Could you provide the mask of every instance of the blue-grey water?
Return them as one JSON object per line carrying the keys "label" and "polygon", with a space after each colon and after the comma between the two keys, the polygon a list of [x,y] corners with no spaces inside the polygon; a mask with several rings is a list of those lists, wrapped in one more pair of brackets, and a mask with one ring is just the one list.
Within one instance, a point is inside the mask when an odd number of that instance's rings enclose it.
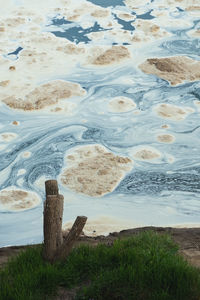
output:
{"label": "blue-grey water", "polygon": [[[147,75],[140,71],[131,61],[109,67],[90,67],[77,63],[66,76],[51,75],[45,80],[59,79],[79,83],[86,92],[71,115],[57,114],[53,115],[39,111],[32,113],[11,109],[4,104],[0,107],[0,134],[12,132],[17,137],[8,143],[0,139],[0,190],[12,187],[36,192],[41,197],[41,203],[34,208],[23,211],[11,211],[0,205],[0,246],[30,243],[42,242],[42,224],[44,193],[44,180],[52,178],[58,178],[65,165],[65,152],[79,146],[99,144],[117,155],[132,157],[132,152],[136,147],[147,146],[154,147],[161,153],[161,157],[156,161],[149,161],[135,160],[133,169],[128,172],[112,192],[96,198],[74,192],[60,184],[60,191],[65,197],[65,204],[64,221],[72,220],[78,215],[85,215],[89,217],[108,215],[134,221],[138,226],[143,225],[198,224],[200,217],[200,162],[199,158],[200,148],[200,113],[194,103],[200,100],[200,81],[186,82],[173,87],[169,82],[154,75]],[[157,40],[151,45],[143,45],[141,50],[133,46],[133,55],[143,53],[144,57],[155,57],[183,55],[199,60],[200,50],[200,39],[187,34],[192,29],[199,29],[200,18],[194,18],[192,28],[174,29],[169,29],[173,34],[161,40]],[[50,14],[43,25],[43,32],[51,31],[56,37],[65,39],[73,43],[88,46],[95,43],[87,34],[94,32],[108,32],[112,29],[104,26],[99,23],[98,19],[86,28],[81,26],[81,22],[68,21],[67,17],[58,19]],[[123,13],[127,12],[136,16],[136,20],[142,19],[152,21],[157,18],[151,15],[153,9],[154,1],[144,8],[144,13],[138,13],[125,6],[124,1],[89,0],[94,4],[104,8],[111,9],[113,19],[117,22],[121,29],[130,32],[134,37],[135,31],[134,21],[126,21],[119,18],[115,10],[120,8]],[[181,121],[159,118],[154,111],[155,106],[162,103],[193,108],[194,112]],[[109,99],[120,96],[127,97],[136,102],[138,114],[133,111],[118,113],[110,111],[108,105]],[[19,46],[12,50],[8,47],[7,54],[1,52],[1,56],[9,60],[9,55],[19,60],[24,46]],[[159,143],[156,138],[161,133],[174,135],[175,143]],[[130,41],[120,43],[109,40],[106,45],[130,45]],[[180,15],[185,13],[184,9],[177,7]],[[12,124],[14,120],[20,121],[19,127]],[[165,124],[169,125],[168,129],[160,128]],[[27,152],[31,155],[26,157],[22,155]]]}

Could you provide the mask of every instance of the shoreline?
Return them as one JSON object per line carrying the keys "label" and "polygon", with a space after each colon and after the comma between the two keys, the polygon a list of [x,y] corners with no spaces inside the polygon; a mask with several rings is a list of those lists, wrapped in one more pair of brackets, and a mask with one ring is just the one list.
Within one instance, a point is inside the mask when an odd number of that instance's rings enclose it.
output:
{"label": "shoreline", "polygon": [[[184,256],[186,260],[190,262],[193,265],[200,268],[200,224],[199,227],[185,227],[181,228],[179,227],[162,227],[148,226],[122,230],[118,232],[113,232],[106,236],[101,235],[94,237],[82,235],[75,244],[76,246],[84,243],[95,246],[100,243],[104,243],[110,245],[112,244],[115,239],[129,237],[139,233],[143,231],[152,230],[160,234],[166,233],[170,234],[175,243],[179,244],[179,253]],[[18,254],[23,250],[29,247],[34,247],[41,244],[34,244],[30,245],[12,246],[4,247],[0,248],[0,269],[4,266],[10,258]]]}

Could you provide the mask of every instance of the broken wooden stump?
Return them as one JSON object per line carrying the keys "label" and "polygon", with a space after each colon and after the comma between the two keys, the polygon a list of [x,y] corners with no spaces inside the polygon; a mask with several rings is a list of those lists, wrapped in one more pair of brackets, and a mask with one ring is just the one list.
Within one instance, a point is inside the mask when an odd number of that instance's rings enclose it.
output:
{"label": "broken wooden stump", "polygon": [[87,217],[83,216],[78,216],[75,221],[71,229],[63,243],[61,247],[57,249],[53,260],[55,261],[57,260],[61,260],[68,256],[71,251],[76,240],[77,240],[81,233],[86,223],[87,219]]}
{"label": "broken wooden stump", "polygon": [[44,240],[44,249],[43,253],[44,259],[48,261],[53,262],[57,260],[61,260],[67,257],[71,251],[75,242],[80,235],[87,220],[87,217],[83,216],[78,216],[66,238],[63,243],[62,227],[63,207],[64,197],[59,194],[57,180],[49,180],[45,182],[46,195],[46,199],[44,203],[44,220],[43,224]]}

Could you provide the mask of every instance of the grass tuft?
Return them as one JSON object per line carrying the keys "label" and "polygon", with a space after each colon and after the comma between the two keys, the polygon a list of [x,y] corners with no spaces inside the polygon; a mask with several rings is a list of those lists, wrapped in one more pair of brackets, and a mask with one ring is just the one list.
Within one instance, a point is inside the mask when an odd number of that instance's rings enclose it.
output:
{"label": "grass tuft", "polygon": [[10,260],[5,269],[1,270],[0,275],[0,300],[29,300],[52,299],[56,293],[58,287],[62,286],[70,289],[77,286],[82,286],[79,291],[76,297],[77,300],[147,300],[200,300],[200,271],[187,263],[178,253],[178,247],[172,241],[169,235],[161,235],[148,231],[137,235],[133,237],[121,240],[116,240],[112,246],[108,246],[101,244],[96,247],[84,245],[74,249],[70,255],[65,261],[52,265],[42,260],[42,246],[30,248],[22,252],[16,257]]}

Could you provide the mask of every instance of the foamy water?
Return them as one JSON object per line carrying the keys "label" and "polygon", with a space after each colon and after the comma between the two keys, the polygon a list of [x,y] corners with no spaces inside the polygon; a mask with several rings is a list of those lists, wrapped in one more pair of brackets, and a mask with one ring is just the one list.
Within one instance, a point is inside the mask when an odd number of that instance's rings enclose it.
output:
{"label": "foamy water", "polygon": [[51,178],[58,180],[60,191],[65,197],[64,208],[64,222],[68,228],[77,215],[86,215],[88,219],[87,234],[95,235],[132,227],[151,225],[162,226],[198,226],[200,217],[200,167],[199,163],[200,143],[200,51],[200,6],[198,0],[144,0],[140,1],[122,0],[53,0],[36,1],[24,0],[8,0],[2,4],[0,23],[0,246],[42,242],[42,227],[44,192],[44,181]]}

